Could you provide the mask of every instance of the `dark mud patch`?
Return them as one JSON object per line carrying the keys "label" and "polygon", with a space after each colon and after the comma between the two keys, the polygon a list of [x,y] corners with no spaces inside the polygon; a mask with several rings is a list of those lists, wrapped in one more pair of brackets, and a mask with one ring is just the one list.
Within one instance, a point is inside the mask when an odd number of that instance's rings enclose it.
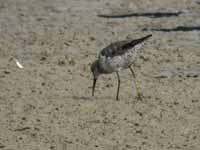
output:
{"label": "dark mud patch", "polygon": [[179,31],[185,32],[196,31],[200,31],[200,26],[179,26],[175,28],[159,28],[161,29],[154,28],[150,29],[146,28],[142,29],[142,31],[154,31],[169,32],[181,32]]}
{"label": "dark mud patch", "polygon": [[181,14],[183,13],[181,12],[156,12],[150,13],[152,12],[148,12],[146,13],[133,13],[119,14],[121,13],[117,14],[101,14],[97,15],[98,17],[109,18],[120,18],[135,17],[144,17],[155,18],[170,17],[177,17]]}

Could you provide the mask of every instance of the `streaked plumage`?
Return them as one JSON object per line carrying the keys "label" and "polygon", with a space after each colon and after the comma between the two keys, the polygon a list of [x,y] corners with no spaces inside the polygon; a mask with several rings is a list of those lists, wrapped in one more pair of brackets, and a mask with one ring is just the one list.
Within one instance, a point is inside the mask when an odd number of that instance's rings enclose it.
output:
{"label": "streaked plumage", "polygon": [[129,68],[134,76],[134,73],[132,69],[131,70],[131,66],[135,60],[137,55],[143,44],[145,40],[152,36],[151,34],[149,35],[148,35],[139,39],[132,40],[128,40],[120,41],[113,43],[104,48],[99,54],[98,60],[97,60],[93,63],[91,67],[91,71],[93,72],[94,79],[93,86],[93,90],[92,95],[94,95],[94,91],[96,82],[97,79],[100,74],[106,74],[114,72],[117,72],[118,78],[118,90],[116,99],[118,100],[119,89],[120,83],[119,75],[118,73],[120,70]]}

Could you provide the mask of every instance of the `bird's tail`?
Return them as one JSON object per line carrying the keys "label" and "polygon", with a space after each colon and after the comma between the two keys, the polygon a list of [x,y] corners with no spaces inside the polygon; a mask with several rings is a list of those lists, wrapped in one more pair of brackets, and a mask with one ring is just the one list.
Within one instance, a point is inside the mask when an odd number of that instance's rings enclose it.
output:
{"label": "bird's tail", "polygon": [[137,44],[141,43],[146,40],[152,36],[152,34],[150,34],[146,36],[138,39],[136,39],[131,42],[133,45],[137,45]]}
{"label": "bird's tail", "polygon": [[138,39],[133,40],[129,43],[125,45],[124,44],[124,48],[129,48],[134,47],[134,46],[143,42],[152,36],[152,34],[150,34],[146,36]]}

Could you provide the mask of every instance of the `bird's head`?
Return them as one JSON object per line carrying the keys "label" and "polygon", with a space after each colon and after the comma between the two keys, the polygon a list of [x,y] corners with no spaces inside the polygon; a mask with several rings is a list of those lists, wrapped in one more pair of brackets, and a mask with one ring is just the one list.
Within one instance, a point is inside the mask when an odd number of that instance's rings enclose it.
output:
{"label": "bird's head", "polygon": [[92,92],[92,96],[94,96],[95,87],[96,83],[97,80],[99,75],[100,75],[99,63],[98,60],[94,62],[93,63],[91,66],[91,71],[93,75],[93,85]]}

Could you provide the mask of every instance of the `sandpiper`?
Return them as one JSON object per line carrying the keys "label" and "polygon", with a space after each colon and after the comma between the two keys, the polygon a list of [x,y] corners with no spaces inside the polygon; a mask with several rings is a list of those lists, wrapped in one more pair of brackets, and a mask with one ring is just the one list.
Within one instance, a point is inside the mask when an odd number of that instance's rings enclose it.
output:
{"label": "sandpiper", "polygon": [[[93,63],[91,66],[91,70],[93,74],[93,81],[92,96],[94,96],[95,87],[97,79],[98,79],[99,75],[103,74],[107,74],[111,73],[116,72],[118,80],[118,84],[116,100],[119,100],[120,79],[119,72],[119,71],[125,69],[129,69],[131,72],[134,79],[135,79],[135,75],[134,71],[131,66],[134,62],[139,51],[144,43],[145,39],[146,40],[153,35],[150,34],[146,36],[138,39],[132,39],[121,41],[116,42],[112,43],[106,47],[102,50],[100,52],[97,60],[93,62]],[[136,89],[137,91],[137,86],[135,82]]]}

